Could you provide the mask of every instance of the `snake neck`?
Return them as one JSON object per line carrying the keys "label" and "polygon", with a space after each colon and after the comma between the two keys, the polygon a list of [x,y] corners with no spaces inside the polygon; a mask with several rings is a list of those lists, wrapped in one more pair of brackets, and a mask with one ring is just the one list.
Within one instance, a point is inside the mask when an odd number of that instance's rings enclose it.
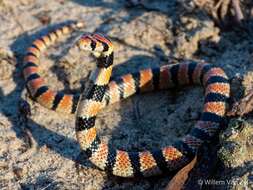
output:
{"label": "snake neck", "polygon": [[[98,34],[94,34],[92,35],[85,35],[80,38],[78,45],[81,50],[86,50],[90,51],[95,55],[97,60],[96,68],[90,75],[87,87],[83,92],[81,98],[77,107],[77,122],[76,126],[77,134],[77,138],[80,139],[78,135],[89,129],[93,128],[95,124],[95,120],[97,113],[101,110],[103,106],[102,101],[112,73],[113,60],[114,56],[112,43],[104,37]],[[80,144],[82,149],[86,149],[87,142],[82,142],[82,140]],[[94,130],[94,134],[96,133]]]}

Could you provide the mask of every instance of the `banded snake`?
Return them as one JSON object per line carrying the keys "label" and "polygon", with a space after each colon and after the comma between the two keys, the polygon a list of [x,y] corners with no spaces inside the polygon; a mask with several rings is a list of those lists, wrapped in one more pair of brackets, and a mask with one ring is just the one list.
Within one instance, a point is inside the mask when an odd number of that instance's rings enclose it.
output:
{"label": "banded snake", "polygon": [[[186,165],[202,144],[213,137],[219,129],[224,119],[226,108],[226,102],[229,97],[230,87],[227,76],[221,68],[205,63],[191,62],[193,63],[182,63],[170,65],[165,65],[159,68],[150,68],[127,74],[110,81],[113,62],[113,45],[111,41],[105,37],[99,34],[83,35],[77,42],[78,47],[82,50],[89,51],[95,55],[97,60],[97,66],[90,76],[87,87],[81,96],[77,94],[65,94],[61,92],[54,91],[47,86],[42,78],[39,74],[39,60],[41,53],[49,46],[53,44],[62,36],[82,27],[82,23],[76,22],[57,29],[35,40],[27,50],[24,60],[23,74],[26,81],[26,85],[33,99],[43,106],[56,111],[67,113],[76,113],[76,135],[82,150],[86,152],[91,162],[101,169],[106,170],[117,176],[125,177],[144,176],[144,177],[156,175],[166,171],[174,171]],[[173,144],[156,150],[139,152],[128,152],[110,147],[98,138],[95,127],[94,128],[97,113],[103,108],[110,104],[117,102],[130,96],[137,93],[168,89],[179,86],[184,86],[191,84],[195,84],[202,85],[205,90],[205,94],[203,110],[200,118],[188,134]]]}

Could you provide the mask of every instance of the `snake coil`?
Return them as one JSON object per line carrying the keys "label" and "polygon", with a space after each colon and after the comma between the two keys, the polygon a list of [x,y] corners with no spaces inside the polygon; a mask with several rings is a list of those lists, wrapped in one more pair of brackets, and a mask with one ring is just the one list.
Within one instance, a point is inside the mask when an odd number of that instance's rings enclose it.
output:
{"label": "snake coil", "polygon": [[[89,79],[89,84],[79,99],[80,95],[68,94],[51,90],[45,83],[42,77],[38,74],[39,66],[39,56],[44,49],[55,42],[57,38],[74,30],[80,27],[80,23],[72,23],[71,25],[65,26],[50,33],[34,41],[31,47],[29,47],[25,58],[25,62],[23,72],[28,90],[33,98],[42,105],[50,109],[67,113],[76,113],[76,135],[81,147],[87,154],[91,162],[101,169],[106,170],[117,176],[126,177],[144,176],[145,177],[159,174],[165,171],[174,171],[184,166],[191,158],[205,141],[209,141],[217,132],[220,128],[223,121],[226,109],[226,102],[229,97],[230,87],[227,76],[221,68],[205,63],[199,63],[195,62],[170,65],[165,65],[158,68],[150,68],[133,73],[124,75],[110,82],[113,60],[113,46],[110,40],[99,34],[88,35],[84,35],[78,40],[77,44],[81,50],[90,51],[97,57],[97,67],[92,73]],[[205,90],[205,94],[203,110],[200,118],[188,134],[173,144],[156,150],[139,152],[128,152],[110,147],[98,138],[95,127],[94,128],[97,113],[107,105],[119,101],[137,93],[147,92],[157,90],[163,90],[175,87],[188,85],[193,84],[202,85]]]}

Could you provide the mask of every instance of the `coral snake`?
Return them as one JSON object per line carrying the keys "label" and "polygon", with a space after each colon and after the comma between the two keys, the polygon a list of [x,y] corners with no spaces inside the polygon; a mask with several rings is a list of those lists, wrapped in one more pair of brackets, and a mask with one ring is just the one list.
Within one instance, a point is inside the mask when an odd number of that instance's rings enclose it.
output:
{"label": "coral snake", "polygon": [[[221,68],[205,63],[200,63],[196,62],[167,65],[157,68],[152,68],[141,70],[135,73],[126,74],[110,82],[113,60],[113,46],[110,40],[99,34],[84,35],[76,42],[80,50],[91,51],[95,56],[97,60],[96,68],[89,77],[88,85],[79,99],[80,95],[68,94],[51,90],[45,83],[43,79],[39,74],[39,59],[41,52],[56,41],[60,37],[82,27],[82,23],[76,22],[59,28],[36,40],[32,44],[28,49],[24,61],[23,73],[26,81],[26,85],[33,99],[45,107],[61,112],[70,113],[76,113],[76,134],[82,150],[86,152],[90,161],[102,170],[106,170],[117,176],[125,177],[144,176],[144,177],[156,175],[166,171],[173,171],[179,169],[189,162],[203,142],[208,141],[215,135],[220,128],[223,121],[226,109],[226,102],[229,97],[230,91],[230,87],[227,76]],[[165,147],[156,149],[152,151],[134,152],[128,152],[110,147],[98,137],[94,126],[97,113],[104,107],[109,104],[119,101],[137,93],[167,89],[179,86],[189,85],[190,84],[198,84],[203,86],[205,90],[205,94],[203,110],[200,118],[188,134],[173,144]]]}

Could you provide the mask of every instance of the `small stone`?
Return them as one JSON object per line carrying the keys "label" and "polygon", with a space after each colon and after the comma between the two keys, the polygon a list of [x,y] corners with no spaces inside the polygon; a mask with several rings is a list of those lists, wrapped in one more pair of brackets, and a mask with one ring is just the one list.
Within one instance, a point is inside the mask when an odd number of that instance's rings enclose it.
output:
{"label": "small stone", "polygon": [[18,167],[14,167],[13,169],[13,173],[14,173],[18,180],[22,179],[22,178],[24,175],[24,170],[23,169]]}

